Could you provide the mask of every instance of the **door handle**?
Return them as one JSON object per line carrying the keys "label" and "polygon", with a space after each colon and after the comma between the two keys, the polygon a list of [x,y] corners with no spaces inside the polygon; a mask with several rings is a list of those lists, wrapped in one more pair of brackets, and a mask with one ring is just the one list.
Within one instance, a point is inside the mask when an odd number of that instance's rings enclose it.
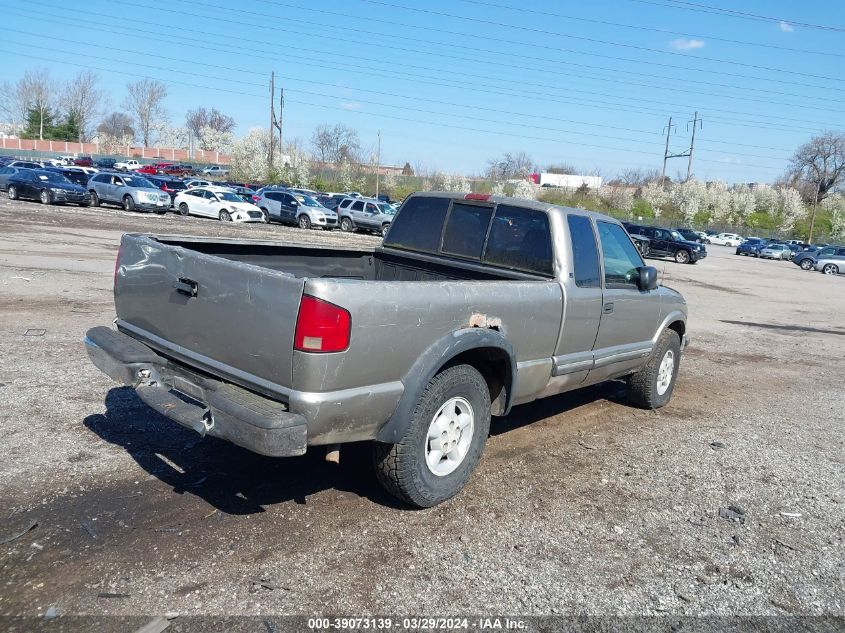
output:
{"label": "door handle", "polygon": [[186,278],[179,278],[173,282],[173,286],[176,290],[176,291],[189,297],[197,297],[198,287],[197,282]]}
{"label": "door handle", "polygon": [[614,304],[612,302],[608,302],[603,305],[603,311],[602,309],[603,314],[608,314],[612,313],[614,308]]}

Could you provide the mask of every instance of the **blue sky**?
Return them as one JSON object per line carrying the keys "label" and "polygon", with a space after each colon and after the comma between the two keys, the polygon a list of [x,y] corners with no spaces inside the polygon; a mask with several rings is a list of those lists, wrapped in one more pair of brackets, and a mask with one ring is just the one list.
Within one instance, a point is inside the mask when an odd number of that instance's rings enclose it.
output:
{"label": "blue sky", "polygon": [[[422,165],[430,169],[472,174],[482,172],[488,158],[510,151],[525,151],[540,165],[565,162],[612,177],[624,168],[660,168],[665,140],[662,134],[670,115],[677,126],[669,147],[679,153],[689,145],[688,123],[697,109],[704,125],[697,133],[694,172],[698,178],[741,182],[770,181],[782,173],[793,150],[817,131],[845,128],[845,49],[845,3],[817,0],[798,4],[784,0],[733,2],[722,0],[610,0],[599,2],[516,0],[343,0],[245,0],[238,2],[183,0],[131,5],[102,0],[89,0],[83,5],[45,0],[5,4],[5,37],[0,47],[3,63],[0,79],[14,80],[30,67],[47,67],[56,79],[66,79],[82,68],[94,68],[118,110],[128,82],[148,75],[168,83],[167,105],[172,124],[183,125],[185,111],[198,106],[215,107],[237,119],[237,135],[266,124],[269,72],[274,69],[286,95],[285,138],[300,138],[307,147],[317,124],[342,122],[358,130],[363,146],[374,147],[381,129],[382,163]],[[686,158],[669,161],[668,175],[686,170]],[[781,19],[785,22],[727,14],[712,7]]]}

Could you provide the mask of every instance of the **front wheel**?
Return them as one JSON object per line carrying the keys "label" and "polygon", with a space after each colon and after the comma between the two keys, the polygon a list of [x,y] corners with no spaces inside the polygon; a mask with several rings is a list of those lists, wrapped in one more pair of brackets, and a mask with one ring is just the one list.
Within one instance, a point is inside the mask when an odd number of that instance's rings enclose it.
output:
{"label": "front wheel", "polygon": [[219,220],[225,222],[231,222],[232,220],[230,213],[226,210],[221,210],[219,213]]}
{"label": "front wheel", "polygon": [[40,192],[40,200],[41,204],[48,205],[53,203],[52,198],[50,192],[45,189]]}
{"label": "front wheel", "polygon": [[381,228],[380,234],[381,232],[382,237],[386,237],[388,233],[390,227],[390,223],[384,223]]}
{"label": "front wheel", "polygon": [[91,205],[95,207],[99,207],[101,203],[97,193],[93,190],[89,192],[89,193]]}
{"label": "front wheel", "polygon": [[803,270],[808,271],[812,269],[814,265],[812,260],[810,258],[806,258],[800,261],[800,268]]}
{"label": "front wheel", "polygon": [[123,207],[125,211],[130,212],[135,210],[135,202],[131,195],[126,195],[123,200]]}
{"label": "front wheel", "polygon": [[347,232],[352,232],[354,229],[352,222],[350,218],[345,217],[341,219],[340,227],[342,231]]}
{"label": "front wheel", "polygon": [[186,216],[189,214],[189,209],[187,204],[185,203],[181,203],[178,208],[179,215]]}
{"label": "front wheel", "polygon": [[428,383],[413,412],[404,435],[398,444],[375,443],[373,455],[377,476],[384,489],[401,500],[419,507],[431,507],[451,498],[463,488],[481,457],[489,431],[491,415],[489,390],[483,376],[471,365],[456,365],[441,372]]}
{"label": "front wheel", "polygon": [[263,221],[266,225],[270,223],[270,218],[268,210],[264,208],[259,209],[261,210],[263,217]]}
{"label": "front wheel", "polygon": [[629,389],[628,398],[630,403],[641,408],[656,409],[666,405],[671,398],[675,383],[681,357],[680,338],[674,330],[666,329],[661,335],[647,364],[628,379]]}
{"label": "front wheel", "polygon": [[690,255],[687,251],[683,250],[678,250],[675,254],[674,258],[677,263],[682,264],[686,264],[690,262]]}
{"label": "front wheel", "polygon": [[18,200],[18,193],[16,187],[17,186],[11,185],[8,188],[8,196],[10,200]]}
{"label": "front wheel", "polygon": [[822,268],[822,272],[827,275],[839,275],[839,270],[837,266],[833,264],[827,264]]}
{"label": "front wheel", "polygon": [[311,223],[310,218],[304,214],[299,216],[298,221],[298,225],[300,229],[304,229],[306,230],[311,228]]}

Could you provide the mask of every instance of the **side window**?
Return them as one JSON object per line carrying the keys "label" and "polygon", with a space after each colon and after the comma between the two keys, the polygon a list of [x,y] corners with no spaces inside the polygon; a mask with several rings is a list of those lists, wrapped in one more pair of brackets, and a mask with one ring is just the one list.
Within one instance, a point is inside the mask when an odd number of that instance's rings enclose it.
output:
{"label": "side window", "polygon": [[840,248],[836,251],[836,255],[839,256],[845,256],[845,248]]}
{"label": "side window", "polygon": [[599,221],[597,225],[600,240],[602,245],[605,281],[606,287],[626,287],[630,286],[636,288],[638,275],[637,268],[643,266],[643,262],[636,248],[623,228],[615,224]]}
{"label": "side window", "polygon": [[483,261],[487,263],[552,276],[554,270],[548,217],[545,213],[512,205],[500,204],[496,207],[495,215],[492,222]]}
{"label": "side window", "polygon": [[667,232],[661,229],[653,229],[653,234],[655,239],[662,240],[667,240],[669,237]]}
{"label": "side window", "polygon": [[591,222],[588,217],[573,215],[567,217],[572,247],[575,283],[577,287],[588,288],[601,286],[600,272],[598,251]]}
{"label": "side window", "polygon": [[471,205],[458,202],[454,202],[447,220],[443,238],[441,252],[448,254],[477,259],[481,257],[488,226],[493,210],[490,206]]}
{"label": "side window", "polygon": [[819,257],[830,256],[835,254],[836,250],[831,248],[823,248],[819,253]]}
{"label": "side window", "polygon": [[424,252],[433,253],[437,252],[446,215],[450,202],[449,198],[419,195],[408,198],[392,222],[390,230],[384,241],[384,245],[389,247],[406,248]]}
{"label": "side window", "polygon": [[378,213],[378,209],[375,204],[371,203],[367,203],[366,207],[366,211],[373,214]]}
{"label": "side window", "polygon": [[362,211],[364,208],[364,203],[361,201],[355,201],[352,206],[352,210],[355,211]]}

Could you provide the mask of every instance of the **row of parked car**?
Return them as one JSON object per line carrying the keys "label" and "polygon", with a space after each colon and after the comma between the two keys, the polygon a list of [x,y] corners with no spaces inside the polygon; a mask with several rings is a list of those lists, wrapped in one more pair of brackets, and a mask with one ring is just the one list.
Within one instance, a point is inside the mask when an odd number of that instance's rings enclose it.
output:
{"label": "row of parked car", "polygon": [[196,168],[189,164],[163,161],[148,163],[143,163],[135,159],[122,159],[106,157],[94,159],[90,156],[60,156],[41,161],[27,160],[17,160],[11,157],[0,157],[0,166],[21,166],[31,168],[45,168],[49,167],[68,168],[77,171],[82,170],[89,174],[104,169],[116,170],[127,172],[132,171],[148,175],[164,175],[182,177],[199,175],[212,178],[224,178],[228,176],[229,170],[225,166],[213,165],[202,168]]}
{"label": "row of parked car", "polygon": [[386,199],[365,198],[358,192],[324,193],[298,188],[271,186],[255,190],[242,183],[226,182],[222,183],[196,178],[180,178],[162,174],[150,175],[128,170],[103,169],[99,170],[77,166],[44,166],[17,161],[0,168],[0,189],[6,190],[10,199],[31,199],[46,204],[72,203],[81,206],[117,205],[128,211],[143,211],[163,214],[172,209],[180,214],[210,217],[223,221],[292,224],[304,229],[317,228],[329,229],[339,228],[344,231],[366,231],[386,235],[397,208]]}

